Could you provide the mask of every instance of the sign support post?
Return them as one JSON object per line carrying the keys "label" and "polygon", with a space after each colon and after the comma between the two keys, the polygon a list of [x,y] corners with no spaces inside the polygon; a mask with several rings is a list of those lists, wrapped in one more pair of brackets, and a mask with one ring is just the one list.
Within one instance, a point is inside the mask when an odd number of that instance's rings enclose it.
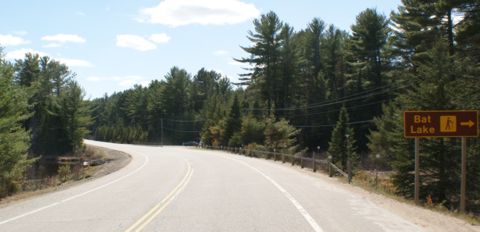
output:
{"label": "sign support post", "polygon": [[467,137],[478,137],[479,133],[478,128],[478,118],[479,112],[475,110],[451,110],[446,111],[432,110],[428,111],[404,111],[404,134],[405,138],[415,138],[415,159],[414,200],[416,204],[420,204],[420,174],[420,138],[461,137],[461,175],[460,198],[460,211],[465,213],[466,207],[467,163]]}
{"label": "sign support post", "polygon": [[163,137],[164,137],[163,124],[163,118],[161,118],[161,146],[165,145],[164,144]]}
{"label": "sign support post", "polygon": [[461,188],[460,207],[460,212],[465,212],[466,206],[466,185],[467,165],[467,141],[466,137],[462,137],[461,144]]}
{"label": "sign support post", "polygon": [[419,175],[420,163],[420,142],[418,137],[415,137],[415,173],[414,186],[415,184],[414,191],[414,200],[416,204],[419,204],[420,202],[419,198],[420,188],[420,179]]}

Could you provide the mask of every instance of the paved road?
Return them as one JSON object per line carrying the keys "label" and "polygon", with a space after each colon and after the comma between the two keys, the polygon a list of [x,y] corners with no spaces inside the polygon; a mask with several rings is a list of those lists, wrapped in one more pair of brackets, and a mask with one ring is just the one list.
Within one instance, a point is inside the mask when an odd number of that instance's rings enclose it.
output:
{"label": "paved road", "polygon": [[107,176],[57,192],[47,194],[5,206],[0,209],[0,231],[47,231],[51,232],[60,231],[182,231],[206,232],[219,231],[289,231],[347,231],[422,231],[417,226],[355,194],[319,178],[271,161],[227,154],[219,151],[208,151],[178,147],[156,147],[114,144],[86,141],[89,144],[101,146],[126,152],[132,155],[132,162],[124,168]]}

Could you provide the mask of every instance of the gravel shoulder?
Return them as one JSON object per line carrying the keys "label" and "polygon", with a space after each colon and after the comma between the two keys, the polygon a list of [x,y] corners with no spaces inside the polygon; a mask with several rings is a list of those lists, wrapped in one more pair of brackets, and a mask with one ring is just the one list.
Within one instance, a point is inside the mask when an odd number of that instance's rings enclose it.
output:
{"label": "gravel shoulder", "polygon": [[60,185],[46,188],[34,191],[20,192],[18,193],[0,200],[0,207],[4,207],[10,204],[15,203],[19,201],[26,200],[30,198],[39,196],[43,194],[66,189],[92,180],[112,173],[119,170],[127,165],[131,161],[131,157],[129,154],[119,151],[106,148],[89,145],[86,146],[94,149],[103,154],[102,160],[106,162],[101,165],[89,167],[88,173],[88,177],[80,180],[74,181],[68,181]]}
{"label": "gravel shoulder", "polygon": [[[452,216],[445,213],[439,212],[415,205],[407,201],[403,201],[370,191],[357,186],[348,184],[339,178],[330,178],[327,174],[320,172],[314,173],[310,170],[306,169],[302,169],[298,166],[292,166],[288,163],[274,162],[276,163],[283,166],[294,169],[307,175],[313,176],[320,179],[325,182],[333,184],[338,187],[353,193],[405,219],[419,226],[426,232],[480,232],[480,225],[473,225],[466,221]],[[273,160],[267,160],[273,162]]]}

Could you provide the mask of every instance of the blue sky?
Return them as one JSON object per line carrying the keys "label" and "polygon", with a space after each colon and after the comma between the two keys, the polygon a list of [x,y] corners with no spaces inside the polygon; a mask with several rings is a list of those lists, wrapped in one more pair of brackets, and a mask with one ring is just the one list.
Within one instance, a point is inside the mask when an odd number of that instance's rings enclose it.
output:
{"label": "blue sky", "polygon": [[135,84],[147,85],[152,79],[162,79],[172,66],[179,66],[194,74],[202,67],[219,71],[234,81],[238,79],[238,73],[242,73],[242,66],[231,59],[246,56],[239,46],[248,46],[247,31],[253,29],[251,21],[256,17],[271,10],[277,13],[283,21],[287,22],[297,30],[304,28],[314,17],[319,17],[328,24],[333,24],[342,29],[348,30],[355,21],[356,15],[367,8],[374,8],[387,15],[400,4],[400,0],[306,0],[284,1],[234,0],[81,0],[72,1],[56,0],[34,1],[35,0],[10,1],[2,5],[2,14],[0,14],[0,46],[4,47],[7,59],[12,60],[21,58],[25,52],[35,52],[52,57],[69,65],[70,69],[77,74],[77,80],[85,89],[87,98],[93,98],[129,88]]}

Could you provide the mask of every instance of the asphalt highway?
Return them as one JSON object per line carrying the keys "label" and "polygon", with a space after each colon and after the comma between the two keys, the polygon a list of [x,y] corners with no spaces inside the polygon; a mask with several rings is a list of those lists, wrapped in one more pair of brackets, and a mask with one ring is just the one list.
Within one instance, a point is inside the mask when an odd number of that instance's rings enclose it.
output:
{"label": "asphalt highway", "polygon": [[279,231],[293,232],[302,231],[342,231],[346,232],[357,231],[373,232],[380,231],[422,231],[420,227],[354,193],[339,187],[335,184],[275,162],[230,154],[218,151],[210,151],[184,147],[124,145],[91,141],[85,143],[121,151],[131,154],[133,160],[126,167],[112,174],[59,191],[37,196],[0,207],[0,232],[35,231],[61,232],[70,231],[182,231],[202,232],[225,231],[258,231],[262,232]]}

